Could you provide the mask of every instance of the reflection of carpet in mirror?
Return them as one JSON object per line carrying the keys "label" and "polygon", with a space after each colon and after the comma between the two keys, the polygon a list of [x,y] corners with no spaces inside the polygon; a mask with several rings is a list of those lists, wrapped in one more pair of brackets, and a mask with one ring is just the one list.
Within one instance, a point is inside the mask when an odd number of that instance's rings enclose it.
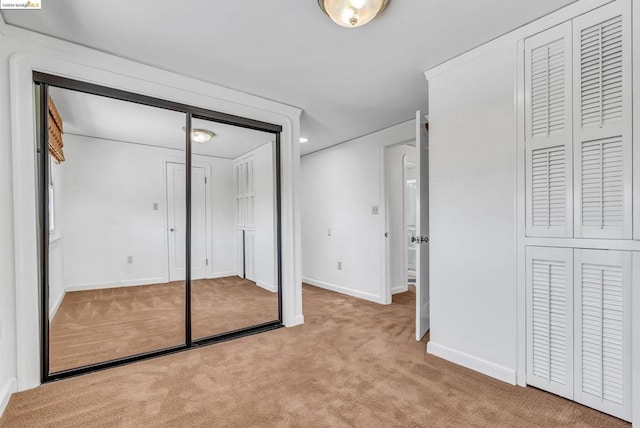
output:
{"label": "reflection of carpet in mirror", "polygon": [[[54,372],[184,344],[185,289],[183,281],[162,284],[68,292],[53,319],[50,330],[50,372]],[[194,338],[200,338],[276,320],[278,316],[278,295],[238,277],[225,278],[196,280],[192,282],[192,326]]]}

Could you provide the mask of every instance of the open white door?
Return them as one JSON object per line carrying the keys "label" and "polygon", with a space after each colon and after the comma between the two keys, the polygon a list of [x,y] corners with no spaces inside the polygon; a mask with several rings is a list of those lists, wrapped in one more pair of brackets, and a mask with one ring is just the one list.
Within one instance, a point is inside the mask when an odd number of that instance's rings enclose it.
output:
{"label": "open white door", "polygon": [[[169,255],[169,275],[170,281],[185,280],[185,262],[186,254],[185,249],[186,243],[184,231],[186,220],[186,196],[185,191],[186,181],[185,164],[167,163],[167,208]],[[206,172],[204,168],[198,167],[192,167],[192,205],[191,262],[192,266],[191,275],[192,279],[206,278],[207,255],[206,250]]]}
{"label": "open white door", "polygon": [[416,235],[412,239],[416,244],[416,340],[421,340],[430,328],[429,305],[429,247],[428,243],[429,229],[429,188],[428,184],[429,170],[428,132],[425,126],[426,121],[419,109],[416,113],[416,146],[418,153],[416,165],[417,187],[417,214]]}

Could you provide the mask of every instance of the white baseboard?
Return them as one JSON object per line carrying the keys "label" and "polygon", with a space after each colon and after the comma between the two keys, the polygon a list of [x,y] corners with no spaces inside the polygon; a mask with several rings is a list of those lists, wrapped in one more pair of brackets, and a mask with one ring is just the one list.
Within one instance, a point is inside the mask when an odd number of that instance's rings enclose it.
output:
{"label": "white baseboard", "polygon": [[444,359],[502,381],[514,385],[516,384],[516,371],[512,369],[508,368],[464,352],[447,347],[430,341],[427,345],[427,352],[433,355]]}
{"label": "white baseboard", "polygon": [[302,278],[303,282],[314,286],[336,292],[358,298],[370,301],[375,303],[384,304],[383,300],[380,296],[365,292],[321,281],[309,278]]}
{"label": "white baseboard", "polygon": [[401,293],[408,291],[408,285],[403,285],[405,286],[400,285],[402,286],[393,287],[391,290],[391,295]]}
{"label": "white baseboard", "polygon": [[91,290],[116,288],[137,286],[157,284],[170,282],[165,277],[154,277],[152,278],[143,278],[130,280],[118,281],[102,282],[96,283],[74,284],[67,285],[65,288],[65,292]]}
{"label": "white baseboard", "polygon": [[49,321],[51,322],[54,318],[59,308],[63,301],[66,294],[66,290],[63,290],[56,302],[55,302],[53,307],[50,309],[49,316]]}
{"label": "white baseboard", "polygon": [[219,272],[213,273],[207,277],[209,278],[207,279],[212,279],[223,278],[228,277],[239,276],[237,272],[235,271],[230,271],[226,272]]}
{"label": "white baseboard", "polygon": [[17,383],[15,378],[10,378],[0,390],[0,418],[5,410],[13,393],[17,392]]}
{"label": "white baseboard", "polygon": [[290,324],[285,323],[285,327],[290,328],[288,327],[293,327],[304,324],[304,317],[303,315],[299,315],[295,317],[293,323],[288,323]]}
{"label": "white baseboard", "polygon": [[267,283],[263,281],[258,280],[257,282],[256,280],[256,285],[268,291],[275,293],[278,291],[277,286]]}

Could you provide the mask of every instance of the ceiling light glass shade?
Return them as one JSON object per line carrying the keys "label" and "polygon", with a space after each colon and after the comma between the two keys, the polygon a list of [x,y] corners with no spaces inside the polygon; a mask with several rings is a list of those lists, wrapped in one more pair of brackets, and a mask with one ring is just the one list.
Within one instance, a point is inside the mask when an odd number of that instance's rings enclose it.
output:
{"label": "ceiling light glass shade", "polygon": [[192,141],[199,143],[204,143],[208,142],[212,139],[214,135],[213,132],[207,130],[201,129],[193,129],[191,133]]}
{"label": "ceiling light glass shade", "polygon": [[361,26],[367,24],[384,10],[390,0],[318,0],[319,5],[324,12],[337,24],[344,27],[352,28]]}

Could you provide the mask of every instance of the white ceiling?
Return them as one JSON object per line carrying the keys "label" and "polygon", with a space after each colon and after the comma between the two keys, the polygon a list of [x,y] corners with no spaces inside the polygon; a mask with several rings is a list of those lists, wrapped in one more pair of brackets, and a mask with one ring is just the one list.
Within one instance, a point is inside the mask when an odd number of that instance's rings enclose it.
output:
{"label": "white ceiling", "polygon": [[[185,151],[185,136],[184,131],[186,116],[182,113],[59,88],[51,87],[50,94],[63,121],[64,133],[124,142],[181,150]],[[192,152],[196,154],[233,159],[274,140],[274,134],[262,132],[200,119],[193,119],[192,129],[207,129],[215,134],[210,142],[200,144],[195,142],[192,145]]]}
{"label": "white ceiling", "polygon": [[318,8],[316,0],[169,1],[145,0],[111,0],[107,2],[68,0],[44,1],[41,11],[3,10],[3,15],[7,23],[84,45],[171,71],[302,108],[301,132],[311,140],[301,148],[303,154],[336,144],[411,119],[418,108],[427,109],[427,85],[423,75],[425,70],[574,1],[564,0],[394,0],[380,17],[364,27],[350,29],[337,26]]}

